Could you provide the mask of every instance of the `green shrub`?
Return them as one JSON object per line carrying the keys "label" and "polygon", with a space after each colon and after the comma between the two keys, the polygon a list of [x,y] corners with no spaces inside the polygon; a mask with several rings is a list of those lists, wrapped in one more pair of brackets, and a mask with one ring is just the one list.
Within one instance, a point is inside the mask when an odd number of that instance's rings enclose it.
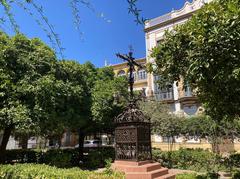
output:
{"label": "green shrub", "polygon": [[43,163],[59,167],[69,167],[76,166],[75,163],[77,152],[75,149],[63,149],[65,150],[58,149],[54,149],[46,151],[46,152],[38,150],[31,150],[29,149],[25,150],[21,149],[17,149],[15,150],[7,150],[6,155],[6,159],[5,163]]}
{"label": "green shrub", "polygon": [[60,150],[48,150],[48,151],[44,153],[42,161],[43,161],[43,163],[53,166],[59,167],[62,168],[68,168],[73,166],[72,160],[73,156],[76,151],[74,150],[62,150],[58,149]]}
{"label": "green shrub", "polygon": [[99,148],[99,150],[91,150],[89,151],[87,156],[85,157],[83,165],[88,168],[92,168],[92,169],[100,167],[104,167],[105,163],[105,160],[110,159],[114,160],[115,155],[114,148],[108,147],[104,148]]}
{"label": "green shrub", "polygon": [[[76,149],[53,149],[45,151],[35,150],[26,150],[18,149],[16,150],[7,150],[6,155],[6,162],[4,162],[8,164],[19,163],[31,163],[46,164],[62,168],[67,168],[77,166],[79,166],[78,150]],[[83,164],[82,162],[81,167],[85,168],[92,169],[100,167],[104,167],[104,162],[105,160],[111,158],[113,161],[115,156],[114,148],[110,147],[103,147],[99,148],[93,148],[85,149],[85,153],[88,153],[88,155],[85,155],[83,159]]]}
{"label": "green shrub", "polygon": [[0,179],[37,179],[35,178],[42,179],[48,179],[52,178],[52,179],[56,178],[61,179],[108,179],[114,179],[118,178],[119,179],[123,179],[124,175],[120,173],[114,172],[110,175],[107,175],[103,173],[92,172],[88,171],[84,171],[77,168],[65,169],[61,169],[41,164],[16,164],[14,165],[0,165]]}
{"label": "green shrub", "polygon": [[233,154],[229,156],[229,160],[232,166],[234,166],[238,168],[240,168],[240,154],[238,153],[234,153],[236,154]]}
{"label": "green shrub", "polygon": [[112,159],[110,158],[108,159],[106,159],[105,162],[105,169],[104,173],[108,175],[111,175],[113,173],[112,164]]}
{"label": "green shrub", "polygon": [[12,150],[7,150],[6,153],[5,162],[8,163],[38,163],[40,161],[43,154],[41,151],[26,149],[16,149]]}
{"label": "green shrub", "polygon": [[240,177],[240,170],[234,170],[232,173],[232,179],[239,179]]}
{"label": "green shrub", "polygon": [[87,156],[85,156],[84,163],[83,162],[84,167],[94,169],[98,167],[102,167],[104,166],[100,164],[102,164],[102,159],[101,152],[99,151],[91,151],[93,152],[89,152]]}
{"label": "green shrub", "polygon": [[206,175],[207,178],[210,179],[218,179],[220,175],[218,173],[214,172],[208,172]]}
{"label": "green shrub", "polygon": [[158,149],[153,150],[153,158],[154,160],[159,162],[160,163],[164,166],[170,168],[175,168],[191,170],[203,172],[217,171],[220,170],[218,169],[223,170],[227,168],[225,166],[221,164],[221,156],[218,155],[211,152],[207,150],[199,149],[185,149],[181,148],[180,150],[169,152],[165,152]]}

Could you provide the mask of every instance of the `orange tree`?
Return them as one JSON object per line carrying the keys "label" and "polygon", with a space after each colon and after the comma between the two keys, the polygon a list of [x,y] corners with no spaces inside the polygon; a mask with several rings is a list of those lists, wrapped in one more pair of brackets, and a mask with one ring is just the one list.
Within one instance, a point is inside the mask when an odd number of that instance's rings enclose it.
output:
{"label": "orange tree", "polygon": [[206,5],[200,10],[185,24],[177,27],[173,31],[165,33],[165,38],[160,45],[153,49],[152,55],[156,60],[156,68],[155,73],[161,75],[162,83],[163,84],[167,81],[178,81],[182,77],[184,78],[185,82],[191,85],[193,89],[195,89],[199,98],[204,105],[206,109],[207,114],[217,121],[226,120],[232,120],[239,117],[240,113],[240,56],[240,35],[239,31],[240,27],[240,0],[214,0],[214,1]]}

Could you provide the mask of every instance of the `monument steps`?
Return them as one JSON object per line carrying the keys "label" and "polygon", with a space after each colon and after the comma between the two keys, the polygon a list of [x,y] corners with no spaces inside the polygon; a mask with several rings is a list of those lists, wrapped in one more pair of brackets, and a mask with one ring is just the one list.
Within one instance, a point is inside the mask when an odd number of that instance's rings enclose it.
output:
{"label": "monument steps", "polygon": [[175,179],[175,175],[171,174],[168,173],[168,169],[166,168],[161,167],[160,163],[147,161],[140,162],[122,161],[115,161],[115,162],[112,166],[112,168],[125,173],[126,177],[126,179]]}
{"label": "monument steps", "polygon": [[162,168],[160,164],[158,163],[150,163],[146,164],[137,166],[130,166],[126,167],[126,165],[117,165],[117,169],[124,172],[148,172],[153,171],[159,169],[161,169]]}
{"label": "monument steps", "polygon": [[176,178],[174,174],[169,174],[155,178],[156,179],[175,179]]}
{"label": "monument steps", "polygon": [[149,172],[151,176],[151,178],[154,178],[168,174],[168,169],[166,168],[163,168]]}
{"label": "monument steps", "polygon": [[159,169],[161,169],[162,168],[160,164],[156,162],[154,163],[146,164],[146,172],[153,171]]}
{"label": "monument steps", "polygon": [[154,179],[158,177],[163,176],[168,174],[168,169],[164,168],[160,168],[162,169],[158,169],[150,172],[127,172],[126,175],[126,179]]}

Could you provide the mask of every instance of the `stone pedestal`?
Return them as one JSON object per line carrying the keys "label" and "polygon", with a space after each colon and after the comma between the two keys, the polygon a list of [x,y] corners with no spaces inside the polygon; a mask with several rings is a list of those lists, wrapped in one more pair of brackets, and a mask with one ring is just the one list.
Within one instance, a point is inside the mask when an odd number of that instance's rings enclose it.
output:
{"label": "stone pedestal", "polygon": [[175,179],[175,175],[171,174],[168,173],[168,169],[166,168],[161,167],[161,166],[159,163],[150,161],[151,160],[137,162],[133,161],[123,161],[117,160],[112,164],[112,168],[118,171],[124,172],[126,176],[126,179]]}

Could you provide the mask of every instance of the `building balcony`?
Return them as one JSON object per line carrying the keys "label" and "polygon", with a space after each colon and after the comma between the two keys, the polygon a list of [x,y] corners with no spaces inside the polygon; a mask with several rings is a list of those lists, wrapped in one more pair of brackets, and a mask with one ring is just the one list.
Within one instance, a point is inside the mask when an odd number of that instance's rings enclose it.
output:
{"label": "building balcony", "polygon": [[170,101],[174,100],[173,92],[161,92],[159,93],[155,93],[155,96],[156,100],[161,101]]}
{"label": "building balcony", "polygon": [[184,97],[193,97],[193,95],[192,91],[190,87],[186,87],[185,91],[184,92]]}
{"label": "building balcony", "polygon": [[198,103],[198,99],[197,98],[191,90],[186,90],[181,93],[180,94],[179,98],[179,102],[183,104],[184,105],[190,104],[194,104]]}
{"label": "building balcony", "polygon": [[143,84],[147,84],[147,79],[143,79],[145,80],[136,80],[134,83],[134,87],[136,85]]}

